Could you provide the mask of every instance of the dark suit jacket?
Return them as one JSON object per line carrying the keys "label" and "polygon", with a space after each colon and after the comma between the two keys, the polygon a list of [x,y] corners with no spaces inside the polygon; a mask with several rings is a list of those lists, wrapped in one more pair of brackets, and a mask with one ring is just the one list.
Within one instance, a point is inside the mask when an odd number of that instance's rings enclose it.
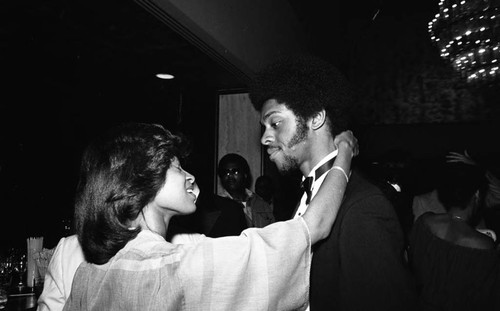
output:
{"label": "dark suit jacket", "polygon": [[247,226],[246,218],[243,209],[243,205],[231,199],[222,197],[214,194],[210,194],[203,198],[199,205],[199,209],[197,211],[197,216],[200,229],[200,232],[209,237],[217,238],[218,237],[239,235]]}
{"label": "dark suit jacket", "polygon": [[196,212],[192,214],[173,217],[169,226],[166,237],[168,241],[176,234],[181,233],[201,233],[214,238],[226,236],[235,236],[240,235],[243,230],[247,229],[247,224],[245,215],[243,209],[243,205],[231,199],[222,197],[208,192],[204,193],[202,191],[196,204],[197,208]]}
{"label": "dark suit jacket", "polygon": [[404,240],[400,224],[393,207],[380,189],[363,177],[358,171],[353,171],[338,215],[330,236],[315,245],[312,261],[311,274],[310,301],[311,311],[326,310],[415,310],[416,296],[413,279],[403,259]]}

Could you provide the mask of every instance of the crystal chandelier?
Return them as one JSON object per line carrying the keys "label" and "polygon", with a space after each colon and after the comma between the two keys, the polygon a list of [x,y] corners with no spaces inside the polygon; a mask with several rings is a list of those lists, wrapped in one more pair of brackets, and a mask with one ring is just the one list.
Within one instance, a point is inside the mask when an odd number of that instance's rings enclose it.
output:
{"label": "crystal chandelier", "polygon": [[441,56],[450,61],[454,68],[470,83],[489,83],[500,80],[500,0],[439,0],[439,12],[428,26],[431,39],[440,50]]}

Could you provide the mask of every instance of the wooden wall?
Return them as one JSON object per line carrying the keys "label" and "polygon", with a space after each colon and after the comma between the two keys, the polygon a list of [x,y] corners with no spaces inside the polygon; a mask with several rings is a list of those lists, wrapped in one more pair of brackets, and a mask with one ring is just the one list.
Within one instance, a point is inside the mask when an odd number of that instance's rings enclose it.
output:
{"label": "wooden wall", "polygon": [[[261,175],[263,171],[262,156],[260,140],[261,134],[260,115],[252,106],[247,93],[237,93],[233,94],[222,94],[219,96],[218,115],[218,126],[217,157],[216,155],[217,163],[226,153],[236,153],[244,157],[247,161],[250,167],[252,178],[251,187],[253,190],[253,185],[256,178]],[[216,193],[220,189],[220,185],[217,180]],[[214,176],[218,179],[215,171]]]}

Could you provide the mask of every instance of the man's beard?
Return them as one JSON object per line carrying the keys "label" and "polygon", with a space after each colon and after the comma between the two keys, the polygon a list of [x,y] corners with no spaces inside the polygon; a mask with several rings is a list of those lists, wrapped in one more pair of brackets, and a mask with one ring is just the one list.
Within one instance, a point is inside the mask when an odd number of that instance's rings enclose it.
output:
{"label": "man's beard", "polygon": [[[290,140],[287,145],[287,149],[292,149],[293,147],[306,140],[308,135],[308,128],[305,120],[299,118],[296,122],[297,127],[296,128],[296,132]],[[300,164],[297,158],[291,155],[284,154],[282,163],[279,166],[277,163],[277,168],[282,175],[290,175],[294,172],[300,168]]]}

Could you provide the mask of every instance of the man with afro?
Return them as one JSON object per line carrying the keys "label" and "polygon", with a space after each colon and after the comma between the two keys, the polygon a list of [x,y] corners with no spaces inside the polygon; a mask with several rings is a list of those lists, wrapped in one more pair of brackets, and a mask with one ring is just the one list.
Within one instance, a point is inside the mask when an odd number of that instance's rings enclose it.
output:
{"label": "man with afro", "polygon": [[[313,249],[312,264],[310,278],[310,310],[415,310],[415,292],[414,283],[403,257],[404,241],[402,229],[394,209],[390,202],[376,186],[363,177],[359,171],[355,169],[350,172],[343,172],[348,182],[343,202],[331,233],[325,240],[319,242]],[[260,113],[264,132],[260,141],[266,148],[270,159],[282,174],[298,170],[302,173],[304,181],[310,181],[306,187],[311,191],[311,196],[304,194],[294,216],[301,217],[329,171],[343,169],[331,165],[337,153],[335,136],[349,128],[352,88],[339,70],[326,61],[310,55],[294,55],[281,58],[258,73],[251,85],[250,96],[253,105]]]}

